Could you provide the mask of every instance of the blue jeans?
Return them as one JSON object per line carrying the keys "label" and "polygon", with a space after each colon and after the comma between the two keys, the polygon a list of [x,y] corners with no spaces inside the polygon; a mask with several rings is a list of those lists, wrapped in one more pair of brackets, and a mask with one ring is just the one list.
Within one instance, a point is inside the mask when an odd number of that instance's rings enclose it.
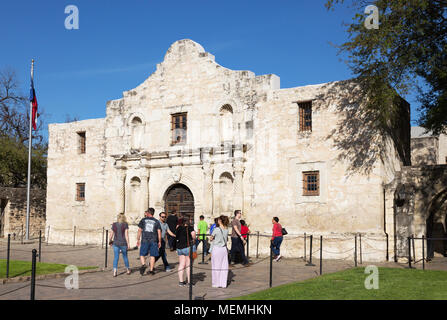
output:
{"label": "blue jeans", "polygon": [[115,269],[117,269],[119,257],[120,252],[122,252],[123,256],[124,263],[126,268],[129,268],[129,263],[127,253],[127,246],[119,246],[113,245],[114,254],[113,267]]}
{"label": "blue jeans", "polygon": [[155,259],[155,262],[159,260],[159,258],[163,258],[162,259],[165,269],[169,267],[169,264],[167,260],[166,255],[165,249],[166,247],[165,241],[163,238],[161,241],[161,245],[159,249],[159,257],[158,255]]}
{"label": "blue jeans", "polygon": [[272,245],[272,249],[275,256],[281,255],[280,254],[280,247],[283,240],[283,239],[282,235],[281,237],[275,237],[273,240]]}

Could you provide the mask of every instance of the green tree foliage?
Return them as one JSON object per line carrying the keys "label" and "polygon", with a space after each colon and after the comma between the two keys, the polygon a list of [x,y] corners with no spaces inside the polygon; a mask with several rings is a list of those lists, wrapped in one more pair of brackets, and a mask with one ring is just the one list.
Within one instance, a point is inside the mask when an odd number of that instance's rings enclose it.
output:
{"label": "green tree foliage", "polygon": [[[326,4],[327,9],[333,9],[336,4],[349,2],[356,13],[351,24],[347,25],[349,37],[347,42],[339,46],[340,52],[348,55],[348,63],[368,97],[368,107],[371,113],[374,113],[379,124],[392,126],[399,116],[399,103],[395,103],[397,95],[405,96],[412,90],[417,89],[419,93],[419,99],[421,103],[419,124],[436,134],[447,131],[447,0],[384,0],[368,1],[354,0],[350,1],[338,0],[329,0]],[[368,14],[364,13],[366,6],[372,4],[379,8],[379,29],[369,29],[365,27],[365,19]]]}
{"label": "green tree foliage", "polygon": [[[0,71],[0,185],[5,186],[16,187],[25,186],[27,182],[29,126],[29,103],[25,95],[19,93],[18,84],[14,71],[7,69]],[[40,132],[43,126],[43,121],[38,121],[38,127],[36,131],[33,131],[33,141],[31,168],[31,183],[32,187],[46,188],[47,148],[47,144]],[[39,117],[42,118],[42,109],[39,105]]]}

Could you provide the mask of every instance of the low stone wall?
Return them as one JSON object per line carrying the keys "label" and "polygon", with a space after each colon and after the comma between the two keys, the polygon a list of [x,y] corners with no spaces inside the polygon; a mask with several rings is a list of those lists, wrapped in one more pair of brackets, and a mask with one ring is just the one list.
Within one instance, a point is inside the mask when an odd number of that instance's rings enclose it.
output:
{"label": "low stone wall", "polygon": [[[27,192],[27,188],[16,188],[0,187],[0,198],[5,205],[4,211],[3,230],[3,237],[7,237],[8,233],[12,235],[13,238],[19,239],[26,233],[26,214]],[[39,231],[45,229],[46,217],[46,191],[38,189],[31,189],[30,194],[30,219],[29,223],[30,227],[30,238],[37,238],[39,235]]]}

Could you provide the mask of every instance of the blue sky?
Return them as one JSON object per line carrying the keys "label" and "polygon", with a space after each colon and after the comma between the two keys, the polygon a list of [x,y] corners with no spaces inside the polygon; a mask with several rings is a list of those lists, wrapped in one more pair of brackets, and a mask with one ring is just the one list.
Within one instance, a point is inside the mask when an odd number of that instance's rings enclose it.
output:
{"label": "blue sky", "polygon": [[[123,1],[85,0],[79,1],[48,0],[44,1],[16,0],[2,2],[0,14],[0,28],[5,31],[2,35],[2,49],[0,53],[0,68],[11,67],[17,72],[21,89],[27,94],[29,87],[30,60],[35,59],[35,83],[39,104],[47,114],[46,123],[64,122],[67,115],[81,119],[101,118],[105,116],[105,105],[108,100],[120,98],[123,92],[134,88],[146,79],[155,69],[155,64],[161,62],[169,46],[177,40],[188,38],[197,42],[216,57],[216,62],[225,67],[237,70],[250,70],[258,75],[273,73],[281,77],[281,87],[285,88],[351,78],[350,70],[330,43],[340,44],[348,39],[342,22],[349,22],[356,12],[343,6],[336,7],[335,11],[327,11],[324,4],[327,0],[227,1],[204,0],[176,1],[129,0]],[[79,10],[79,30],[66,30],[64,24],[67,15],[64,11],[67,5],[76,5]],[[407,99],[412,105],[412,120],[417,118],[415,97],[411,95]]]}

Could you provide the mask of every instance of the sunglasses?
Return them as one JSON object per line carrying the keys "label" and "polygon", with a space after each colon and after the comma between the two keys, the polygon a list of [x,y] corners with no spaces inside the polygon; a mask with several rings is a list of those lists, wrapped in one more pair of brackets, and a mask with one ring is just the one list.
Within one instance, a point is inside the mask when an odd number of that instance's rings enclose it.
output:
{"label": "sunglasses", "polygon": [[166,216],[161,216],[161,218],[166,218]]}

